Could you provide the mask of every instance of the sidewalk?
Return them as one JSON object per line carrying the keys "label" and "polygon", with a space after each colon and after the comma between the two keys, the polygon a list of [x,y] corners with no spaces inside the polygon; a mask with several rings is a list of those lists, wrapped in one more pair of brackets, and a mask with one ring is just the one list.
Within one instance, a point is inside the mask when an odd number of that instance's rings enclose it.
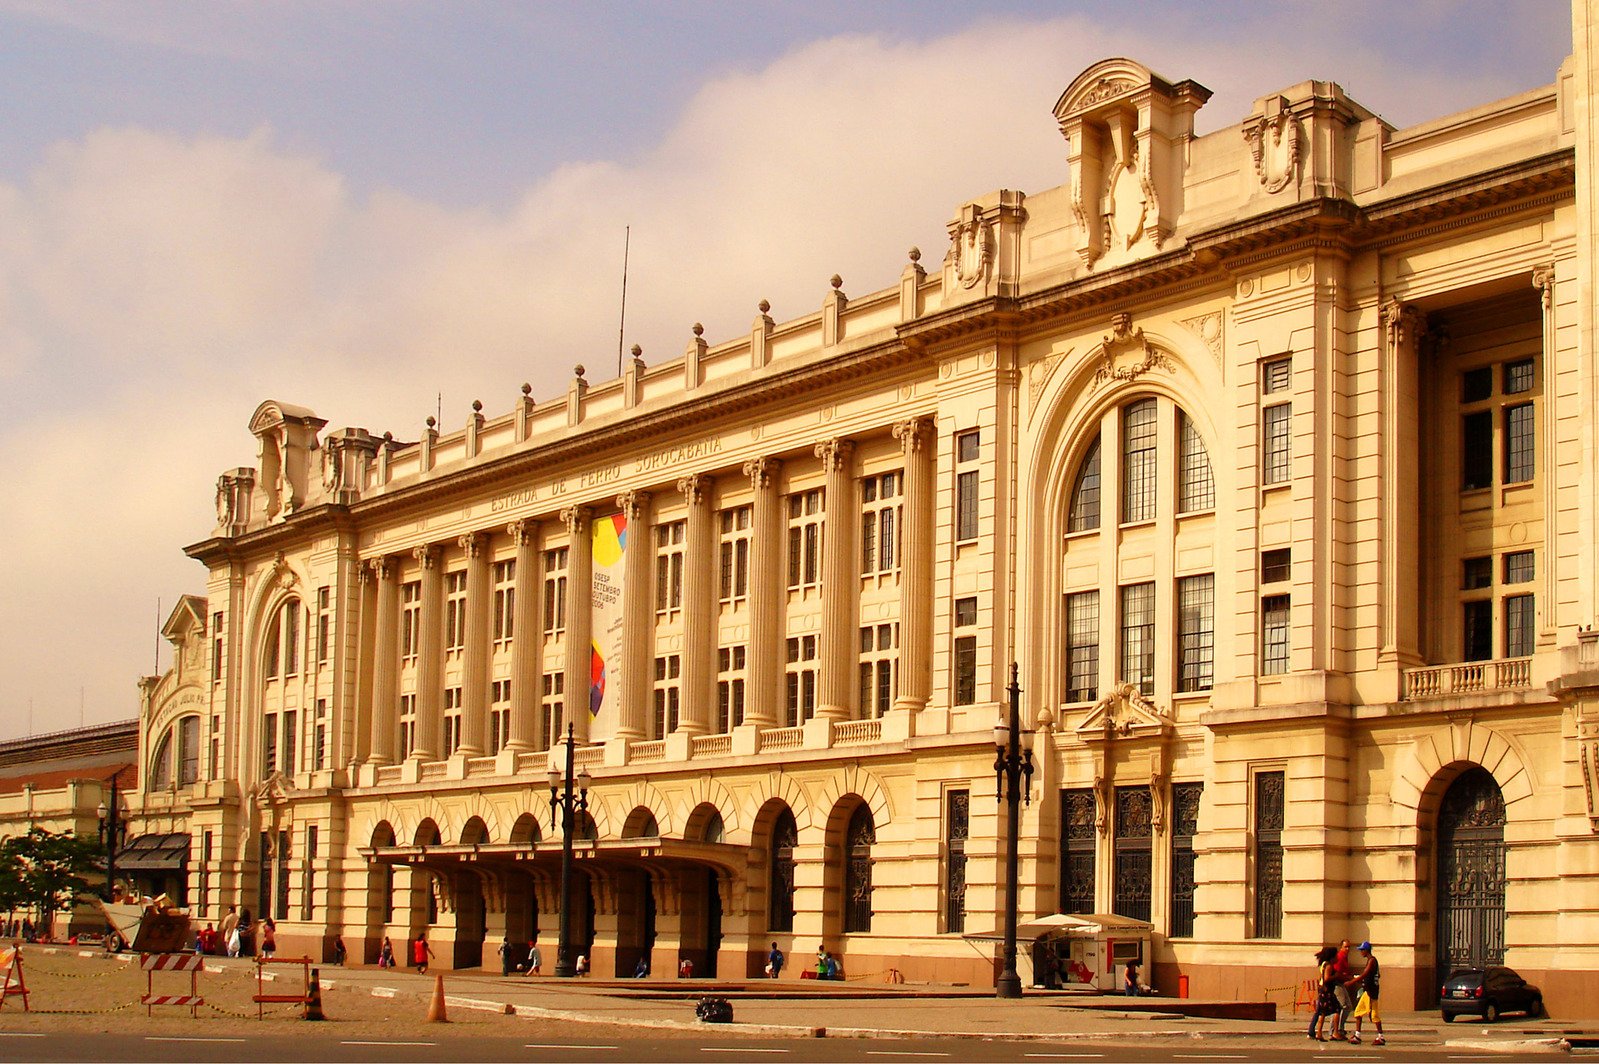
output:
{"label": "sidewalk", "polygon": [[[443,971],[448,1006],[569,1021],[677,1029],[701,1027],[693,1006],[702,995],[726,996],[733,1004],[734,1024],[723,1030],[802,1037],[876,1037],[891,1036],[1024,1039],[1054,1041],[1147,1038],[1186,1040],[1282,1040],[1285,1045],[1303,1044],[1308,1016],[1281,1009],[1275,1022],[1188,1017],[1160,1011],[1160,999],[1141,999],[1130,1009],[1113,997],[1077,998],[1037,991],[1015,1000],[996,1000],[990,991],[954,986],[831,984],[810,981],[606,980],[511,976],[479,971]],[[1468,1043],[1486,1046],[1576,1037],[1599,1038],[1599,1021],[1507,1020],[1493,1026],[1463,1021],[1445,1025],[1437,1012],[1391,1012],[1384,1020],[1389,1041],[1412,1044]],[[322,967],[323,985],[366,989],[375,995],[428,997],[435,979],[404,969]],[[250,967],[248,962],[212,958],[212,964]]]}

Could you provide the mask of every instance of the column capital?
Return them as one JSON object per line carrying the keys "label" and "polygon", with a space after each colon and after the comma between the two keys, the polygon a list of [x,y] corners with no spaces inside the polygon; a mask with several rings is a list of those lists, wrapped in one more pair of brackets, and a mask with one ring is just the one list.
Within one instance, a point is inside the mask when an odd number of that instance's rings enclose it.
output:
{"label": "column capital", "polygon": [[814,450],[815,456],[823,460],[824,470],[830,472],[842,470],[852,454],[855,446],[852,440],[844,438],[832,438],[816,443]]}
{"label": "column capital", "polygon": [[1403,302],[1397,299],[1391,299],[1382,304],[1382,315],[1388,346],[1388,354],[1394,354],[1404,346],[1415,343],[1425,330],[1425,316],[1420,309],[1413,304]]}
{"label": "column capital", "polygon": [[616,505],[630,524],[650,505],[651,497],[648,492],[639,490],[630,490],[620,493],[616,498]]}
{"label": "column capital", "polygon": [[760,490],[774,485],[781,471],[782,461],[774,457],[761,456],[748,460],[743,464],[742,471],[751,481],[754,488]]}
{"label": "column capital", "polygon": [[533,543],[538,529],[538,521],[531,519],[520,519],[507,525],[506,531],[517,547],[527,546]]}
{"label": "column capital", "polygon": [[686,502],[690,507],[697,506],[706,499],[714,482],[713,478],[707,475],[699,474],[693,474],[679,479],[676,484],[677,489],[684,497]]}
{"label": "column capital", "polygon": [[426,571],[436,568],[442,552],[437,544],[426,544],[414,548],[412,552],[413,556]]}
{"label": "column capital", "polygon": [[459,538],[458,543],[469,559],[476,559],[483,555],[488,544],[488,534],[475,531],[464,534]]}
{"label": "column capital", "polygon": [[900,441],[904,453],[908,455],[923,449],[932,440],[934,429],[932,418],[927,416],[919,416],[893,424],[891,432],[894,438]]}
{"label": "column capital", "polygon": [[390,580],[395,577],[397,568],[397,559],[391,555],[381,555],[376,557],[365,559],[361,567],[363,578],[369,573],[378,580]]}
{"label": "column capital", "polygon": [[571,506],[562,509],[559,515],[569,534],[576,535],[581,534],[587,528],[592,515],[592,509],[586,506]]}
{"label": "column capital", "polygon": [[1552,262],[1535,267],[1532,272],[1532,286],[1540,292],[1543,307],[1546,311],[1552,307],[1555,284],[1555,267]]}

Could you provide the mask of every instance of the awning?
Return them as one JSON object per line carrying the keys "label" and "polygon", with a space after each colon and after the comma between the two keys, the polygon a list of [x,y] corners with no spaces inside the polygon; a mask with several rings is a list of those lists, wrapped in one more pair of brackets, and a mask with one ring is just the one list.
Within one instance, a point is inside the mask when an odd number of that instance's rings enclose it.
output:
{"label": "awning", "polygon": [[[1114,931],[1132,934],[1150,934],[1153,930],[1152,923],[1112,914],[1055,914],[1028,921],[1019,921],[1017,925],[1017,941],[1032,941],[1042,938],[1066,935],[1087,936]],[[994,930],[966,933],[964,939],[1001,941],[1006,937],[1002,927]]]}
{"label": "awning", "polygon": [[191,844],[191,835],[184,833],[142,835],[128,842],[116,856],[117,871],[164,871],[181,872],[186,870]]}

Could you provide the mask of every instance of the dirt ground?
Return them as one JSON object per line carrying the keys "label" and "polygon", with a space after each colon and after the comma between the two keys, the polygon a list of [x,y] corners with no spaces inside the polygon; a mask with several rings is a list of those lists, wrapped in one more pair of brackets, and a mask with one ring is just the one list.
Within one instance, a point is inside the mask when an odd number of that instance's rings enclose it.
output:
{"label": "dirt ground", "polygon": [[[200,972],[200,992],[206,1002],[192,1019],[186,1007],[156,1006],[152,1017],[138,1000],[145,993],[146,977],[136,961],[99,956],[81,957],[75,952],[46,953],[24,946],[23,961],[31,1011],[24,1013],[20,997],[9,997],[0,1011],[0,1031],[72,1030],[139,1035],[223,1035],[305,1024],[299,1005],[265,1005],[265,1019],[256,1019],[254,971],[229,969],[221,973]],[[342,987],[336,975],[324,970],[323,1009],[327,1023],[345,1037],[386,1039],[447,1036],[451,1032],[481,1036],[521,1037],[558,1034],[562,1021],[449,1007],[447,1024],[426,1023],[431,983],[412,977],[415,987],[391,998],[373,996],[369,989]],[[266,994],[296,993],[302,984],[300,968],[277,966],[277,981],[266,983]],[[153,991],[158,994],[187,994],[189,973],[156,972]],[[612,1038],[632,1029],[596,1024],[583,1026],[586,1034]],[[673,1037],[681,1032],[657,1030],[652,1037]]]}

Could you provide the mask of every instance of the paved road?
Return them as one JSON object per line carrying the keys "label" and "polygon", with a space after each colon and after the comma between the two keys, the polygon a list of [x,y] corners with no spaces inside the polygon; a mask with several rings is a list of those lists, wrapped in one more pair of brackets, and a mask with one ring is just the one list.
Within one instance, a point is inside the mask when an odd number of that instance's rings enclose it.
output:
{"label": "paved road", "polygon": [[327,1029],[295,1033],[213,1037],[125,1036],[98,1034],[0,1032],[0,1060],[156,1062],[220,1062],[332,1060],[379,1064],[419,1061],[511,1061],[619,1064],[630,1061],[706,1064],[754,1061],[796,1064],[940,1064],[944,1062],[1003,1062],[1007,1064],[1089,1064],[1162,1061],[1178,1064],[1242,1064],[1259,1061],[1303,1060],[1329,1064],[1336,1060],[1369,1058],[1466,1064],[1549,1058],[1549,1053],[1475,1052],[1438,1045],[1390,1045],[1384,1049],[1325,1045],[1291,1049],[1280,1046],[1192,1046],[1176,1043],[1134,1045],[933,1039],[747,1039],[719,1032],[701,1039],[661,1039],[646,1037],[606,1040],[584,1037],[540,1041],[518,1038],[445,1035],[417,1040],[349,1039]]}

